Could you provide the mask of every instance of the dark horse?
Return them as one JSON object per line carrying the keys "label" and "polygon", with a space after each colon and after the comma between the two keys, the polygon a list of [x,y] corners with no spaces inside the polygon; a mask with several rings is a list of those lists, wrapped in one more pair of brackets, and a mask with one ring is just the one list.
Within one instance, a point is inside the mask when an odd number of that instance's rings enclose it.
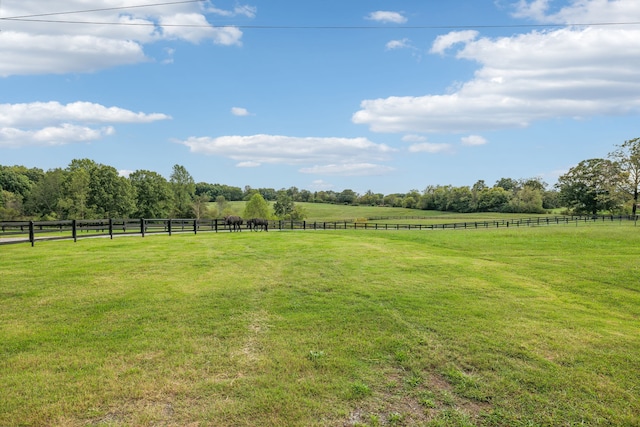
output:
{"label": "dark horse", "polygon": [[243,222],[242,218],[238,216],[227,216],[224,218],[224,222],[226,226],[229,226],[230,231],[241,231],[241,226]]}
{"label": "dark horse", "polygon": [[259,226],[261,230],[268,231],[268,220],[259,218],[252,218],[247,221],[247,228],[251,229],[258,232],[258,228]]}

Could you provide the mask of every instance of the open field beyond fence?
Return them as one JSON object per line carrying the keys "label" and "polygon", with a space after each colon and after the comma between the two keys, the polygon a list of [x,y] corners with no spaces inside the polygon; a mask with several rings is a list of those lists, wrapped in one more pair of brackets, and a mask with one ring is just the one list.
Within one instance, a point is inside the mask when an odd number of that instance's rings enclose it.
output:
{"label": "open field beyond fence", "polygon": [[[103,236],[139,235],[143,237],[147,234],[161,233],[170,234],[184,232],[215,232],[232,231],[223,219],[93,219],[87,220],[37,221],[8,221],[0,222],[0,244],[6,244],[28,242],[33,246],[37,240],[74,239]],[[500,219],[479,218],[459,213],[457,216],[446,217],[444,221],[439,217],[395,217],[387,218],[381,217],[336,221],[312,221],[274,220],[267,221],[270,230],[345,230],[350,229],[373,230],[410,230],[481,229],[533,227],[557,225],[583,225],[599,223],[632,223],[637,226],[638,216],[609,215],[575,216],[541,216],[522,218],[507,216]]]}
{"label": "open field beyond fence", "polygon": [[159,235],[153,238],[91,239],[39,242],[35,245],[0,246],[0,425],[58,426],[198,426],[499,426],[640,425],[640,230],[630,222],[598,222],[566,227],[528,227],[462,232],[365,232],[355,230],[284,233],[211,233]]}

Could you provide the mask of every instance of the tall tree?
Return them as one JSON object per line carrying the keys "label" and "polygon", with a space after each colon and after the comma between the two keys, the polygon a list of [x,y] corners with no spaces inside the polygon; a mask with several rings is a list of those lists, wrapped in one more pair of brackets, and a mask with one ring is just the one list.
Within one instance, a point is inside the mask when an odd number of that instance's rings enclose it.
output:
{"label": "tall tree", "polygon": [[254,193],[246,204],[243,214],[244,218],[253,218],[270,219],[270,209],[268,204],[260,193]]}
{"label": "tall tree", "polygon": [[195,194],[195,183],[192,177],[184,166],[175,164],[170,178],[170,182],[173,194],[173,204],[174,210],[173,214],[175,217],[188,218],[193,215],[192,204]]}
{"label": "tall tree", "polygon": [[117,170],[113,167],[100,164],[96,164],[90,171],[90,183],[89,204],[95,212],[98,217],[105,218],[127,218],[135,211],[135,191],[128,179],[119,175]]}
{"label": "tall tree", "polygon": [[356,200],[358,196],[356,192],[350,189],[346,189],[337,194],[337,202],[340,203],[349,204],[353,204]]}
{"label": "tall tree", "polygon": [[20,218],[23,214],[23,209],[22,196],[19,194],[0,189],[0,219],[5,220],[16,220]]}
{"label": "tall tree", "polygon": [[633,197],[632,213],[634,216],[637,214],[638,198],[640,187],[640,138],[635,138],[624,142],[613,152],[608,156],[615,161],[625,176],[622,182],[622,189]]}
{"label": "tall tree", "polygon": [[559,189],[561,201],[576,213],[589,213],[594,215],[603,210],[615,210],[620,206],[621,202],[617,188],[621,178],[620,170],[614,162],[605,159],[595,158],[582,161],[559,178],[556,185]]}
{"label": "tall tree", "polygon": [[294,203],[292,197],[284,190],[280,190],[276,201],[273,206],[275,215],[280,218],[285,219],[294,209]]}
{"label": "tall tree", "polygon": [[517,180],[510,178],[500,178],[493,187],[500,187],[508,191],[512,191],[517,188],[518,188],[519,185]]}
{"label": "tall tree", "polygon": [[16,166],[0,166],[0,189],[13,193],[20,196],[22,200],[26,199],[29,195],[32,187],[34,183],[25,172],[27,168]]}
{"label": "tall tree", "polygon": [[206,195],[202,195],[198,196],[195,196],[192,205],[192,210],[196,219],[208,218],[211,214],[209,207],[209,197]]}
{"label": "tall tree", "polygon": [[52,219],[61,218],[63,213],[58,205],[58,203],[63,194],[63,185],[66,178],[66,173],[63,169],[57,168],[52,170],[47,171],[44,175],[34,186],[28,201],[28,209],[31,214],[36,215],[44,219]]}
{"label": "tall tree", "polygon": [[81,219],[92,218],[93,211],[88,207],[90,176],[89,171],[84,168],[74,168],[66,172],[62,186],[62,192],[61,197],[58,202],[58,207],[62,212],[65,219]]}
{"label": "tall tree", "polygon": [[168,217],[171,211],[172,203],[172,193],[168,181],[162,176],[156,172],[145,170],[138,170],[129,175],[129,179],[135,191],[136,197],[136,208],[133,216],[140,218],[164,218]]}

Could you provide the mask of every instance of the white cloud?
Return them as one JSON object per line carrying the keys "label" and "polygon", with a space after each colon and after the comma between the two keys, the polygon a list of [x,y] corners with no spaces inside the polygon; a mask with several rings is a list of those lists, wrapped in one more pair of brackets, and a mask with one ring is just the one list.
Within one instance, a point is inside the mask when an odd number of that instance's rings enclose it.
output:
{"label": "white cloud", "polygon": [[471,136],[463,137],[461,140],[462,144],[466,146],[478,146],[487,144],[487,140],[484,137],[476,135],[469,135]]}
{"label": "white cloud", "polygon": [[457,44],[463,43],[467,43],[477,38],[479,34],[476,30],[468,30],[466,31],[459,31],[451,32],[445,35],[438,36],[431,46],[430,52],[433,53],[443,54],[446,50],[452,47]]}
{"label": "white cloud", "polygon": [[136,171],[131,170],[127,170],[123,169],[124,170],[118,170],[118,174],[120,177],[124,177],[128,178],[131,174],[135,172]]}
{"label": "white cloud", "polygon": [[606,22],[625,22],[636,21],[640,15],[640,2],[633,0],[573,0],[567,5],[554,12],[550,11],[553,3],[548,0],[520,0],[515,6],[514,16],[520,18],[530,18],[542,23],[567,24],[582,24]]}
{"label": "white cloud", "polygon": [[387,166],[377,164],[365,163],[357,163],[355,164],[334,164],[301,168],[298,172],[309,174],[324,175],[347,176],[374,176],[387,174],[395,169]]}
{"label": "white cloud", "polygon": [[28,146],[52,146],[65,145],[71,143],[88,142],[100,139],[113,134],[115,131],[113,127],[105,127],[98,129],[68,124],[62,124],[58,126],[49,126],[41,129],[29,130],[7,127],[0,127],[0,147],[13,148],[18,148]]}
{"label": "white cloud", "polygon": [[240,107],[232,107],[231,109],[231,113],[236,116],[250,116],[251,114],[247,109]]}
{"label": "white cloud", "polygon": [[424,142],[420,143],[414,144],[409,147],[409,151],[413,153],[424,152],[432,154],[449,153],[453,153],[453,148],[451,144],[443,143],[434,143]]}
{"label": "white cloud", "polygon": [[239,162],[236,166],[236,167],[243,168],[253,168],[261,166],[261,163],[252,161],[245,161],[243,162]]}
{"label": "white cloud", "polygon": [[[326,174],[334,174],[339,172],[343,174],[355,174],[356,165],[363,165],[375,161],[385,161],[394,150],[383,144],[376,144],[365,138],[333,138],[311,137],[302,138],[277,135],[268,135],[261,134],[249,136],[224,136],[215,138],[207,137],[191,137],[186,140],[177,142],[188,147],[194,153],[223,156],[238,161],[241,165],[271,164],[303,165],[322,165],[304,168],[305,173],[317,173],[310,170],[322,171]],[[363,174],[364,167],[360,166],[359,174]]]}
{"label": "white cloud", "polygon": [[393,50],[400,49],[410,48],[414,47],[410,44],[410,40],[406,38],[404,38],[400,40],[392,40],[388,42],[385,46],[387,50]]}
{"label": "white cloud", "polygon": [[52,102],[42,102],[11,104],[0,104],[0,125],[19,126],[35,126],[65,121],[91,123],[145,123],[170,119],[168,115],[157,113],[148,114],[140,112],[135,112],[117,107],[106,107],[99,104],[87,102],[75,102],[64,105],[54,101]]}
{"label": "white cloud", "polygon": [[[604,26],[606,27],[566,28],[549,31],[535,31],[510,37],[494,38],[473,38],[469,35],[456,53],[457,58],[477,62],[480,66],[473,79],[456,87],[451,93],[382,98],[361,101],[361,109],[352,116],[353,123],[366,124],[375,132],[415,132],[428,133],[441,132],[472,133],[488,130],[525,127],[536,121],[558,118],[582,118],[604,115],[637,114],[640,110],[640,45],[640,28],[631,26]],[[440,53],[451,47],[453,42],[461,39],[457,31],[454,36],[437,39],[432,51]],[[640,10],[635,16],[628,16],[627,20],[640,19]]]}
{"label": "white cloud", "polygon": [[84,102],[77,102],[64,105],[57,102],[36,102],[19,104],[0,104],[0,146],[6,147],[39,146],[49,146],[98,140],[115,133],[115,128],[111,126],[105,126],[98,128],[89,127],[93,124],[146,123],[161,120],[167,120],[171,117],[160,113],[147,114],[140,112],[135,112],[117,107],[106,107],[99,104]]}
{"label": "white cloud", "polygon": [[406,135],[402,137],[402,141],[407,142],[424,142],[428,141],[426,136],[410,134],[411,135]]}
{"label": "white cloud", "polygon": [[246,5],[236,5],[233,10],[229,10],[219,9],[212,6],[205,9],[207,13],[214,13],[221,16],[228,17],[244,16],[250,18],[254,18],[257,12],[257,8],[252,6]]}
{"label": "white cloud", "polygon": [[[23,0],[2,4],[2,30],[0,34],[0,76],[36,74],[60,74],[74,72],[90,72],[111,67],[149,61],[144,52],[144,45],[163,40],[182,40],[194,43],[209,40],[215,44],[229,46],[241,46],[242,31],[235,27],[215,27],[207,21],[206,13],[224,14],[223,9],[206,10],[196,3],[187,3],[137,7],[141,3],[133,0],[123,0],[115,3],[111,0],[96,0],[91,2],[92,12],[77,14],[57,14],[62,11],[88,10],[86,3],[75,0],[61,0],[53,2],[43,2],[39,0]],[[41,25],[7,18],[51,13],[46,18],[56,20],[116,23],[125,25],[65,24],[61,23]],[[229,16],[243,15],[250,18],[256,15],[254,7],[238,5]]]}
{"label": "white cloud", "polygon": [[392,23],[401,24],[407,22],[407,18],[402,15],[402,14],[398,12],[388,11],[376,11],[367,15],[366,19],[384,23]]}

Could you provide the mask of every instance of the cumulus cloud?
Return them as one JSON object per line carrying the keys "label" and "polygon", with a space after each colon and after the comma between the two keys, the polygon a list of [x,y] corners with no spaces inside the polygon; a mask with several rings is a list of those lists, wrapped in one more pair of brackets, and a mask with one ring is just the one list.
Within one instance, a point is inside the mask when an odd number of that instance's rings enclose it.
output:
{"label": "cumulus cloud", "polygon": [[453,148],[451,144],[443,143],[434,143],[424,142],[420,143],[414,144],[409,147],[409,151],[413,153],[425,152],[430,154],[451,153],[453,152]]}
{"label": "cumulus cloud", "polygon": [[232,107],[231,109],[231,113],[236,116],[250,116],[251,114],[247,109],[240,107]]}
{"label": "cumulus cloud", "polygon": [[636,21],[640,15],[640,3],[634,0],[573,0],[567,5],[559,9],[555,12],[551,12],[552,2],[549,0],[520,0],[514,6],[514,16],[520,18],[528,18],[542,23],[565,24],[584,24],[598,22],[625,22]]}
{"label": "cumulus cloud", "polygon": [[463,145],[468,146],[478,146],[487,144],[487,140],[484,137],[476,135],[469,135],[471,136],[463,137],[461,140]]}
{"label": "cumulus cloud", "polygon": [[422,135],[418,135],[410,134],[411,135],[406,135],[402,137],[402,141],[407,142],[425,142],[427,141],[427,137]]}
{"label": "cumulus cloud", "polygon": [[241,162],[236,165],[237,167],[242,168],[253,168],[261,166],[261,163],[252,161],[244,161],[246,162]]}
{"label": "cumulus cloud", "polygon": [[409,39],[405,38],[404,38],[400,40],[392,40],[388,42],[385,46],[387,50],[405,49],[409,48],[413,48]]}
{"label": "cumulus cloud", "polygon": [[407,18],[402,15],[402,14],[398,12],[388,11],[376,11],[367,15],[366,19],[375,21],[383,23],[391,23],[402,24],[407,22]]}
{"label": "cumulus cloud", "polygon": [[[443,53],[455,45],[460,45],[455,54],[458,59],[473,61],[480,65],[472,80],[460,85],[451,93],[416,96],[395,96],[361,101],[361,109],[352,116],[353,123],[368,125],[375,132],[416,132],[429,133],[442,132],[473,133],[488,130],[525,127],[536,121],[561,117],[582,118],[604,115],[618,115],[633,114],[640,111],[640,81],[636,78],[640,73],[640,28],[632,26],[595,26],[578,28],[570,27],[546,31],[534,31],[509,37],[492,38],[486,37],[479,38],[471,33],[454,32],[436,39],[431,50],[436,53]],[[592,10],[600,10],[601,1],[585,1],[574,3],[573,15],[563,8],[563,16],[591,16],[579,5],[592,6]],[[640,19],[640,9],[632,0],[605,3],[618,5],[617,9],[636,14],[627,16],[626,20]]]}
{"label": "cumulus cloud", "polygon": [[[106,107],[99,104],[84,102],[77,102],[64,105],[57,102],[37,102],[17,104],[0,104],[0,146],[16,148],[26,146],[49,146],[98,140],[115,133],[115,128],[110,124],[125,123],[147,123],[160,120],[168,120],[170,116],[158,113],[149,114],[140,112],[135,112],[117,107]],[[89,125],[102,124],[108,125],[96,128]]]}
{"label": "cumulus cloud", "polygon": [[[183,3],[138,7],[140,3],[133,0],[125,0],[118,2],[119,9],[113,9],[113,0],[96,0],[91,3],[92,12],[65,14],[60,12],[89,9],[80,2],[72,0],[62,0],[54,2],[44,2],[37,0],[22,0],[18,2],[3,3],[2,13],[3,17],[0,39],[0,76],[39,74],[60,74],[74,72],[90,72],[111,67],[150,61],[143,50],[145,45],[163,40],[179,40],[195,43],[206,41],[225,46],[241,46],[242,31],[233,26],[217,27],[208,23],[207,14],[230,16],[242,15],[248,18],[255,17],[255,8],[239,5],[230,11],[212,8],[204,8],[196,3]],[[114,23],[119,25],[63,24],[36,25],[32,22],[22,22],[20,16],[35,19],[43,15],[52,20],[61,20]]]}
{"label": "cumulus cloud", "polygon": [[465,31],[457,31],[451,32],[445,35],[438,36],[435,41],[434,41],[430,50],[431,53],[435,53],[442,54],[448,49],[459,43],[467,43],[475,39],[480,34],[476,31],[472,30]]}
{"label": "cumulus cloud", "polygon": [[[194,153],[227,157],[238,162],[238,166],[256,166],[260,164],[282,164],[303,166],[306,173],[341,174],[346,175],[363,174],[364,165],[373,162],[387,160],[394,149],[383,144],[376,144],[365,138],[348,138],[296,137],[260,134],[249,136],[191,137],[185,140],[176,142],[186,146]],[[304,166],[306,165],[321,165],[319,166]],[[359,172],[354,171],[359,168]]]}

